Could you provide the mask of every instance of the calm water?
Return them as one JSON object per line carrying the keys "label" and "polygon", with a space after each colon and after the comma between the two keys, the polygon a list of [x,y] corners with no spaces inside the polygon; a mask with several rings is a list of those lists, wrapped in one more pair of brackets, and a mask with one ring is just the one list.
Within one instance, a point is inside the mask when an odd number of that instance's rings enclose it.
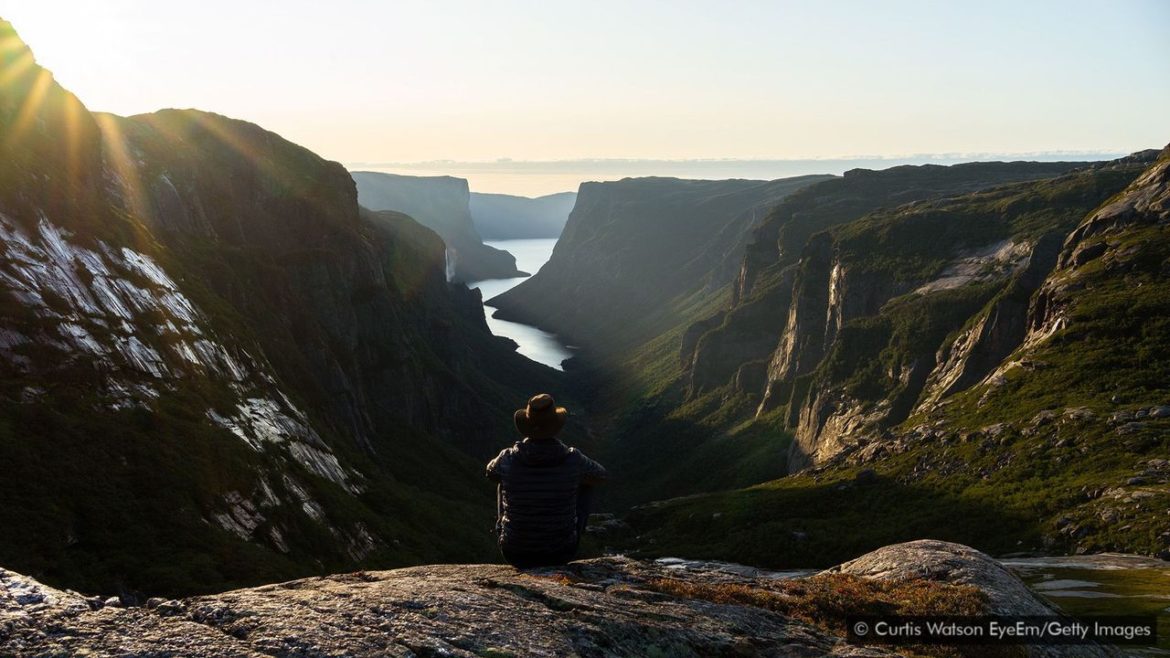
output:
{"label": "calm water", "polygon": [[[528,325],[492,318],[495,309],[485,306],[488,326],[495,335],[511,338],[519,345],[518,352],[531,359],[562,371],[561,362],[573,355],[572,351],[560,342],[555,335]],[[557,239],[492,240],[485,243],[491,246],[508,251],[516,257],[518,269],[533,275],[549,260]],[[485,301],[519,284],[526,278],[484,280],[472,283],[470,287],[480,289]]]}
{"label": "calm water", "polygon": [[1037,592],[1067,613],[1075,616],[1112,615],[1158,616],[1158,648],[1127,647],[1125,655],[1142,656],[1170,656],[1170,563],[1142,556],[1115,554],[1019,559],[1006,559],[1002,562],[1013,569]]}
{"label": "calm water", "polygon": [[[1001,563],[1013,570],[1038,594],[1067,614],[1074,616],[1110,615],[1115,616],[1157,616],[1159,625],[1157,647],[1125,647],[1124,656],[1161,657],[1170,656],[1170,562],[1141,556],[1120,554],[1002,559]],[[802,578],[818,573],[815,569],[772,571],[736,564],[715,561],[662,558],[655,561],[666,569],[683,571],[716,572],[751,578],[776,579]]]}

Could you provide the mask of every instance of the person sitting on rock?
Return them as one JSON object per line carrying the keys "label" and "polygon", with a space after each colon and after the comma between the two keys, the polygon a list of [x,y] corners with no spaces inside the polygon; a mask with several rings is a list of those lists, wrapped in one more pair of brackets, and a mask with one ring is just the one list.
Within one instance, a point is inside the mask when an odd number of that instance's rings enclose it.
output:
{"label": "person sitting on rock", "polygon": [[607,478],[607,472],[600,464],[555,438],[566,422],[568,411],[558,406],[549,394],[538,394],[529,399],[525,408],[515,411],[514,418],[517,429],[525,438],[500,452],[486,467],[486,476],[497,483],[497,517],[496,530],[500,549],[506,561],[519,569],[566,564],[575,556],[588,519],[592,488]]}

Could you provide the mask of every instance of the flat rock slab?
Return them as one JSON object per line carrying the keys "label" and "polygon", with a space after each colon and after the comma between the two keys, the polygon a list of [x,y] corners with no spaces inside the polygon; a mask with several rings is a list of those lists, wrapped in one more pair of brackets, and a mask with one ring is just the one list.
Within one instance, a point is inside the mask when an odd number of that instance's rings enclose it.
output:
{"label": "flat rock slab", "polygon": [[97,609],[85,597],[48,588],[8,571],[0,578],[0,655],[59,656],[296,656],[300,657],[429,656],[472,657],[497,656],[894,656],[882,648],[852,646],[824,631],[760,608],[676,598],[639,586],[648,580],[663,577],[697,579],[705,577],[621,557],[578,562],[563,568],[520,572],[502,565],[441,565],[313,578],[142,607]]}
{"label": "flat rock slab", "polygon": [[[0,568],[0,656],[106,656],[223,658],[240,656],[323,657],[478,657],[577,656],[586,658],[620,656],[699,657],[718,656],[873,657],[898,655],[897,647],[857,646],[830,632],[762,607],[675,596],[654,585],[663,578],[704,586],[748,585],[767,589],[773,574],[715,563],[664,560],[660,563],[612,557],[574,562],[566,567],[521,571],[502,565],[439,565],[319,577],[180,600],[151,599],[148,606],[125,608],[46,586],[30,578]],[[978,588],[986,593],[991,612],[1003,615],[1055,614],[1006,568],[981,552],[957,544],[926,540],[885,547],[829,571],[875,579],[923,579]],[[1029,656],[1116,656],[1111,648],[1095,646],[1033,646],[1019,647]]]}

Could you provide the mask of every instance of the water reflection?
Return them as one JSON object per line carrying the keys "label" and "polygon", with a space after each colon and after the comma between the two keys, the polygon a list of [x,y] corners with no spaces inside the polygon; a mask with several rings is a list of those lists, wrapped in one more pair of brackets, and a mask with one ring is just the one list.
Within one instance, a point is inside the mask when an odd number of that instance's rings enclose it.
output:
{"label": "water reflection", "polygon": [[[484,307],[488,325],[493,334],[510,338],[519,345],[518,352],[531,359],[562,371],[561,361],[572,356],[572,351],[558,340],[555,335],[531,326],[490,317],[495,308]],[[524,239],[515,240],[487,241],[487,245],[508,251],[516,257],[518,269],[535,274],[551,256],[557,239]],[[526,278],[518,278],[485,280],[471,283],[470,287],[479,288],[485,301],[517,285]]]}

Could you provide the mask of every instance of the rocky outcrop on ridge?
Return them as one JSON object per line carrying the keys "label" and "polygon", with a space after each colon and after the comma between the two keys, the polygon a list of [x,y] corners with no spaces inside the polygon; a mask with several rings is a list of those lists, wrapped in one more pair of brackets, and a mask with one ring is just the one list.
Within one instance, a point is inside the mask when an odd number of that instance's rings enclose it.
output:
{"label": "rocky outcrop on ridge", "polygon": [[[503,565],[436,565],[380,572],[362,572],[308,579],[179,600],[154,599],[127,608],[116,598],[104,600],[49,588],[16,573],[0,570],[0,654],[21,656],[44,655],[323,656],[727,656],[897,656],[896,647],[852,645],[820,623],[801,622],[760,604],[716,602],[716,597],[672,595],[673,587],[689,592],[717,591],[724,585],[768,594],[770,579],[749,572],[691,570],[617,557],[580,561],[563,567],[521,572]],[[888,580],[926,579],[945,587],[968,584],[983,592],[998,614],[1052,614],[1002,566],[972,548],[924,540],[885,548],[831,570],[833,574]],[[1103,655],[1098,651],[1063,655]]]}
{"label": "rocky outcrop on ridge", "polygon": [[485,245],[473,222],[468,180],[449,176],[408,176],[375,172],[351,172],[357,187],[359,202],[363,207],[378,211],[386,210],[404,213],[438,234],[447,246],[448,267],[451,278],[463,282],[520,276],[514,257],[508,252]]}

